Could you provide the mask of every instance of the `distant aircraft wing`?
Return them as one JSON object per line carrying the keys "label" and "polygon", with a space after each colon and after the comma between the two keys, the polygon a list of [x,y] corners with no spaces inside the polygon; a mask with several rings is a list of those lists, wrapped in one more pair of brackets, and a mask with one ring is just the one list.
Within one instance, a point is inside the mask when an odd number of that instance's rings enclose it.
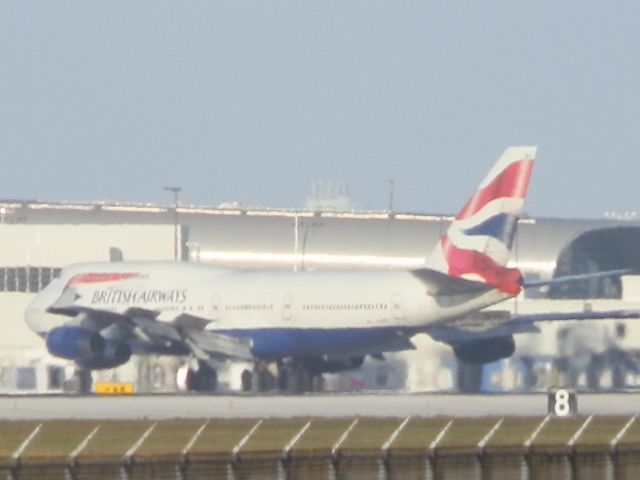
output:
{"label": "distant aircraft wing", "polygon": [[483,311],[470,317],[466,317],[454,322],[429,328],[426,333],[436,340],[449,344],[459,343],[474,340],[493,338],[524,333],[539,333],[540,329],[534,324],[545,321],[581,321],[619,319],[640,319],[640,310],[636,309],[620,310],[595,311],[587,310],[569,312],[550,312],[530,314],[519,314],[513,315],[508,311]]}
{"label": "distant aircraft wing", "polygon": [[637,274],[638,272],[632,269],[616,269],[618,270],[613,270],[565,276],[554,278],[547,280],[538,280],[528,281],[524,280],[522,283],[523,288],[536,288],[546,286],[573,282],[598,278],[611,277],[626,275]]}
{"label": "distant aircraft wing", "polygon": [[512,323],[524,324],[545,321],[589,320],[624,319],[640,319],[640,309],[619,309],[617,310],[609,310],[597,311],[587,310],[571,312],[554,312],[530,314],[524,314],[514,315],[510,318]]}

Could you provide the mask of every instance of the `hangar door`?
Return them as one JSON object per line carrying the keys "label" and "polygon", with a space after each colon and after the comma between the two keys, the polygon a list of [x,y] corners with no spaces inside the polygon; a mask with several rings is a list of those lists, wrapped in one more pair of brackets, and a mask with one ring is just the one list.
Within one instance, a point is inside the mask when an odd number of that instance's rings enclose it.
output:
{"label": "hangar door", "polygon": [[[563,248],[558,258],[554,277],[628,268],[640,271],[640,227],[634,226],[624,226],[593,230],[585,232],[578,236]],[[589,279],[584,281],[559,284],[551,286],[548,296],[555,299],[622,298],[622,288],[620,278],[608,277]]]}

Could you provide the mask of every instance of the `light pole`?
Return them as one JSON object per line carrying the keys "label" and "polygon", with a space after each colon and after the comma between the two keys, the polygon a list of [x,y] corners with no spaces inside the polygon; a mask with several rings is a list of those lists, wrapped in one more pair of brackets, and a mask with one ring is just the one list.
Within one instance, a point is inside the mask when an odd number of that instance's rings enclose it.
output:
{"label": "light pole", "polygon": [[174,261],[178,261],[178,200],[179,192],[181,191],[181,187],[169,186],[165,186],[163,190],[169,191],[173,193],[174,201]]}

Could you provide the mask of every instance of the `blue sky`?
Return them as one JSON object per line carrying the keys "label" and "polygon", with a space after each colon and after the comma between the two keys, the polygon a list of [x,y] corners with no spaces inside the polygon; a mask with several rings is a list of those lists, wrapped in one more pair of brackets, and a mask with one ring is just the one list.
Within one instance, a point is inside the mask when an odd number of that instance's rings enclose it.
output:
{"label": "blue sky", "polygon": [[640,177],[640,28],[640,2],[550,1],[529,2],[387,1],[113,1],[4,1],[0,3],[0,198],[56,200],[102,200],[170,202],[163,185],[181,185],[183,202],[212,205],[228,201],[275,207],[302,207],[314,179],[346,182],[356,203],[362,208],[385,208],[388,179],[394,178],[396,210],[451,213],[457,211],[507,144],[538,144],[538,159],[526,208],[531,215],[599,217],[605,212],[640,209],[636,186]]}

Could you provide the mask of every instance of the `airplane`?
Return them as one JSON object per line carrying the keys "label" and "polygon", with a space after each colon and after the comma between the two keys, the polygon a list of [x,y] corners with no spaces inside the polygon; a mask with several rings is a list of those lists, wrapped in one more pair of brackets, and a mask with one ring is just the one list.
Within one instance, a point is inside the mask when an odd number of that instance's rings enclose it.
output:
{"label": "airplane", "polygon": [[[243,382],[246,389],[266,390],[269,366],[277,365],[277,387],[285,391],[311,390],[313,377],[359,367],[367,355],[382,359],[385,353],[415,348],[410,337],[423,331],[452,346],[457,357],[468,363],[486,363],[511,356],[515,349],[513,334],[535,331],[534,322],[555,319],[558,315],[518,318],[504,312],[482,312],[484,308],[518,295],[526,285],[520,270],[506,266],[530,179],[537,147],[507,147],[425,260],[423,267],[410,270],[366,271],[286,271],[222,269],[189,262],[141,262],[123,261],[76,264],[63,268],[59,277],[40,292],[26,310],[25,317],[31,329],[44,339],[50,355],[75,361],[81,393],[91,391],[91,370],[113,368],[128,362],[132,354],[159,354],[189,357],[177,380],[187,391],[214,392],[217,382],[216,366],[223,361],[235,359],[253,362],[256,367]],[[570,319],[607,315],[622,318],[630,312],[576,312]]]}

